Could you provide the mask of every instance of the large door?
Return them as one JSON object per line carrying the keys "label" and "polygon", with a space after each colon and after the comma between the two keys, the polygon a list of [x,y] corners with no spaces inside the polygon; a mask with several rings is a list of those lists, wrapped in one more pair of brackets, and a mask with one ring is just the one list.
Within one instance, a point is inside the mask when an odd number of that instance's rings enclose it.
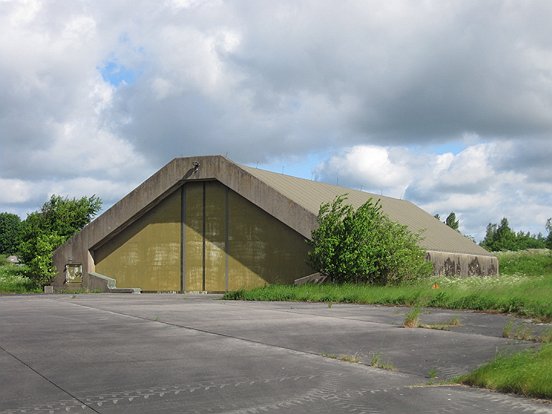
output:
{"label": "large door", "polygon": [[183,269],[183,290],[188,291],[204,291],[217,292],[256,287],[276,283],[293,283],[294,279],[313,273],[306,262],[308,247],[305,238],[237,193],[216,181],[208,182],[189,182],[184,186],[183,195]]}
{"label": "large door", "polygon": [[184,261],[183,265],[184,275],[183,285],[185,291],[200,291],[221,292],[227,290],[227,257],[226,253],[227,237],[227,204],[228,188],[217,182],[212,181],[208,182],[190,183],[184,187],[183,195],[185,208],[184,215]]}

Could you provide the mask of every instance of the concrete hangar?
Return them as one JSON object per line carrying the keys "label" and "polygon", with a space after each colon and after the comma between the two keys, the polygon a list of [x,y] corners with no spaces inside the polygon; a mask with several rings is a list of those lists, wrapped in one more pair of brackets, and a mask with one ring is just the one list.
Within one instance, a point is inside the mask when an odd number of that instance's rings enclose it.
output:
{"label": "concrete hangar", "polygon": [[424,231],[421,245],[427,252],[427,259],[434,263],[435,274],[458,275],[493,275],[499,271],[496,257],[410,202],[271,172],[236,164],[220,155],[174,159],[75,235],[54,252],[54,263],[58,271],[53,283],[55,289],[72,288],[108,290],[137,288],[147,292],[183,292],[198,291],[219,292],[279,283],[290,283],[313,272],[306,262],[308,249],[306,241],[311,235],[321,203],[331,201],[338,195],[347,194],[348,202],[357,207],[371,198],[380,200],[383,210],[392,220],[406,225],[413,231]]}

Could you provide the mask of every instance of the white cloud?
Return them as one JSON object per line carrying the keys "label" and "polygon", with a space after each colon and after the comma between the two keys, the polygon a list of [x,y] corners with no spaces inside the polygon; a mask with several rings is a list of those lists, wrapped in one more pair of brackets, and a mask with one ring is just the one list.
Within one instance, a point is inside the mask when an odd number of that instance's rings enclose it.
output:
{"label": "white cloud", "polygon": [[[309,159],[315,154],[333,154],[315,173],[334,182],[338,173],[340,182],[406,197],[443,214],[455,209],[471,232],[485,220],[498,221],[503,214],[526,229],[536,229],[549,211],[552,178],[550,138],[552,134],[552,27],[549,23],[552,2],[427,1],[422,3],[351,0],[336,3],[305,0],[234,2],[189,0],[93,2],[92,1],[0,1],[0,132],[0,184],[3,194],[0,208],[29,209],[51,191],[87,194],[96,189],[106,198],[117,198],[170,159],[182,155],[223,153],[240,162],[269,162],[276,159]],[[466,149],[459,153],[436,154],[428,149],[449,142],[462,142]]]}
{"label": "white cloud", "polygon": [[[537,182],[525,169],[502,171],[496,164],[505,156],[511,156],[510,151],[517,145],[509,141],[506,146],[496,142],[470,146],[457,154],[448,153],[440,155],[421,154],[407,148],[360,146],[352,147],[320,164],[317,169],[319,179],[332,182],[337,174],[340,178],[340,184],[397,197],[403,185],[406,189],[404,197],[416,203],[432,214],[440,214],[443,219],[453,210],[460,219],[461,230],[478,238],[483,238],[486,224],[490,222],[499,222],[502,217],[507,217],[514,229],[534,232],[545,232],[544,225],[548,217],[552,217],[552,206],[550,202],[552,186],[549,182]],[[541,150],[552,156],[552,144],[541,145]],[[391,157],[392,153],[400,153],[401,157]]]}
{"label": "white cloud", "polygon": [[3,189],[0,192],[0,204],[12,204],[25,203],[31,199],[32,189],[30,184],[22,180],[14,179],[4,179],[0,178],[0,189]]}

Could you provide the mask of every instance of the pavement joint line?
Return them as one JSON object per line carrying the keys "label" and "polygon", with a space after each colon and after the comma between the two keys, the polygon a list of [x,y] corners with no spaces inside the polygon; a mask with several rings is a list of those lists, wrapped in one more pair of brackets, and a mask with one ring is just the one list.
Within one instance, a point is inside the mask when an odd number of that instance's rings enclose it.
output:
{"label": "pavement joint line", "polygon": [[[355,366],[361,366],[366,368],[377,369],[367,364],[362,363],[358,364],[353,364],[325,357],[319,353],[291,348],[267,343],[261,341],[238,337],[222,333],[185,325],[181,325],[174,323],[151,319],[144,317],[104,309],[82,304],[71,302],[63,302],[77,306],[127,317],[154,323],[157,323],[178,328],[190,330],[220,337],[237,340],[263,346],[290,351],[298,354],[302,354],[314,356],[330,360]],[[386,371],[391,375],[395,375],[419,377],[418,375],[399,372]]]}
{"label": "pavement joint line", "polygon": [[0,349],[7,354],[33,372],[61,391],[80,403],[80,404],[85,406],[94,412],[100,414],[100,413],[81,399],[74,395],[70,392],[62,387],[46,376],[41,373],[21,359],[6,349],[0,344]]}

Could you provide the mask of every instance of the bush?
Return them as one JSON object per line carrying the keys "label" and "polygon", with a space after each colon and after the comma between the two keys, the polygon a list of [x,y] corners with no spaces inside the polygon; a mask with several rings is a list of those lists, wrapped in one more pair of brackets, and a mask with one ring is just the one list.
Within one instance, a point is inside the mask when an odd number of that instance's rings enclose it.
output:
{"label": "bush", "polygon": [[432,272],[432,265],[424,260],[425,252],[417,245],[421,237],[410,232],[406,226],[393,222],[383,213],[378,201],[374,203],[371,199],[355,210],[352,206],[345,204],[346,196],[339,196],[331,203],[325,203],[321,205],[318,216],[318,228],[313,231],[310,243],[312,248],[309,254],[309,260],[314,269],[330,277],[336,282],[362,282],[376,284],[395,284],[401,282],[430,276]]}

